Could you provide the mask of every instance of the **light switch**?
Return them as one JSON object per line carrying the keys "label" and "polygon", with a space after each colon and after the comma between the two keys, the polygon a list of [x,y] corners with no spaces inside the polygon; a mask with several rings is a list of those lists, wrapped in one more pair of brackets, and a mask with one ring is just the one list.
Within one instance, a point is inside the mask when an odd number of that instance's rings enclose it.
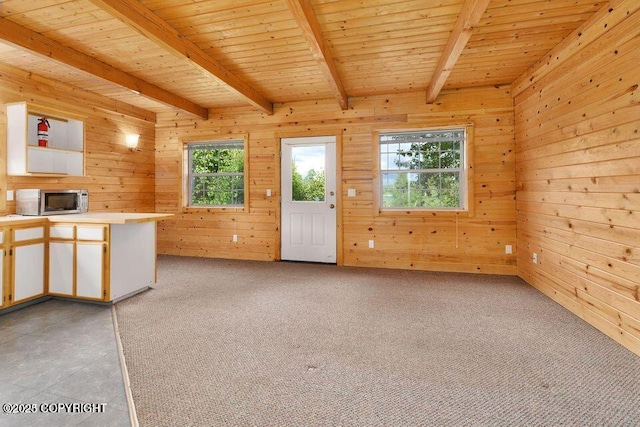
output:
{"label": "light switch", "polygon": [[7,190],[6,195],[7,201],[13,201],[14,199],[14,191],[12,190]]}
{"label": "light switch", "polygon": [[356,197],[356,189],[354,188],[349,188],[348,191],[347,196],[350,197]]}

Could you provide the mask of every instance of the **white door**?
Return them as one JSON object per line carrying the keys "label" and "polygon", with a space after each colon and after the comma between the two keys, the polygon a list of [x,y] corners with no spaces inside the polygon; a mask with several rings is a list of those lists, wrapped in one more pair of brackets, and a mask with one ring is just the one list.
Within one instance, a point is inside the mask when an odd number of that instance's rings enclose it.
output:
{"label": "white door", "polygon": [[281,259],[285,260],[336,263],[336,136],[325,137],[283,138],[281,142],[282,155],[281,164],[281,192],[282,196],[281,235]]}

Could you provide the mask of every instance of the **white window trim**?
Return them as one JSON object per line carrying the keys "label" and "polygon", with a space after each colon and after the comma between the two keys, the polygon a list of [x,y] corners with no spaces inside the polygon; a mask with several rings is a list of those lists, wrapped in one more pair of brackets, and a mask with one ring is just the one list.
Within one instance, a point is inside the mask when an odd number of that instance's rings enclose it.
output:
{"label": "white window trim", "polygon": [[[249,146],[247,136],[230,135],[228,138],[220,139],[219,137],[194,141],[185,141],[183,144],[183,166],[182,189],[182,207],[184,211],[195,210],[208,210],[236,212],[247,212],[249,201]],[[191,172],[192,168],[191,157],[189,154],[189,148],[198,145],[224,145],[231,143],[241,143],[243,147],[244,163],[244,172],[242,173],[244,180],[244,199],[242,205],[191,205]]]}
{"label": "white window trim", "polygon": [[[453,123],[442,126],[430,126],[406,128],[395,128],[381,129],[374,131],[372,135],[374,170],[374,216],[381,216],[396,215],[441,216],[446,217],[451,215],[458,216],[462,213],[469,218],[475,215],[473,206],[474,200],[473,138],[473,123]],[[461,155],[463,165],[461,173],[461,182],[465,182],[460,191],[461,202],[460,207],[454,208],[422,207],[383,207],[382,171],[380,161],[380,135],[392,133],[408,133],[451,130],[454,129],[465,130],[465,140]]]}

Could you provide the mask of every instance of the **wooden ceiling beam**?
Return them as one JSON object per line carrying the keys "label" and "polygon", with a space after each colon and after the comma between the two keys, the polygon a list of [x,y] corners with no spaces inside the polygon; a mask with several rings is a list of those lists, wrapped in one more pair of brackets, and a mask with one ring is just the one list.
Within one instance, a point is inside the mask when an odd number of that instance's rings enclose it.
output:
{"label": "wooden ceiling beam", "polygon": [[177,57],[189,59],[189,63],[201,71],[213,76],[248,102],[268,114],[273,114],[273,105],[256,90],[243,80],[234,74],[181,34],[140,2],[133,0],[89,0],[94,4],[127,25],[135,29],[141,34]]}
{"label": "wooden ceiling beam", "polygon": [[348,97],[342,83],[334,61],[329,49],[324,39],[319,23],[309,0],[285,0],[294,17],[313,55],[334,94],[343,110],[348,109]]}
{"label": "wooden ceiling beam", "polygon": [[207,109],[136,77],[87,55],[19,25],[5,18],[0,18],[0,38],[12,45],[17,47],[73,67],[140,94],[150,99],[206,119],[208,115]]}
{"label": "wooden ceiling beam", "polygon": [[27,94],[29,97],[33,93],[57,103],[62,102],[79,109],[86,109],[101,110],[111,114],[124,116],[156,124],[156,114],[151,111],[123,102],[56,80],[8,65],[0,63],[0,81],[7,81],[8,85],[3,83],[3,89],[15,94],[22,98]]}
{"label": "wooden ceiling beam", "polygon": [[426,103],[430,104],[435,101],[471,36],[474,28],[476,27],[487,8],[491,0],[466,0],[450,35],[442,55],[437,65],[427,90]]}

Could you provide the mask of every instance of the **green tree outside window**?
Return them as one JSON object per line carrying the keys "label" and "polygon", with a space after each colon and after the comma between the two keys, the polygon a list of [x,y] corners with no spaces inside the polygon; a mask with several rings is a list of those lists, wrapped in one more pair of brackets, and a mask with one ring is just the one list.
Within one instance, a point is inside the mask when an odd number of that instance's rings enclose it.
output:
{"label": "green tree outside window", "polygon": [[218,143],[193,143],[188,145],[189,163],[189,206],[243,206],[245,193],[244,184],[244,143],[240,141]]}
{"label": "green tree outside window", "polygon": [[464,153],[465,133],[464,129],[452,129],[433,131],[380,134],[380,158],[382,189],[382,208],[457,209],[464,208],[463,192],[464,188]]}

